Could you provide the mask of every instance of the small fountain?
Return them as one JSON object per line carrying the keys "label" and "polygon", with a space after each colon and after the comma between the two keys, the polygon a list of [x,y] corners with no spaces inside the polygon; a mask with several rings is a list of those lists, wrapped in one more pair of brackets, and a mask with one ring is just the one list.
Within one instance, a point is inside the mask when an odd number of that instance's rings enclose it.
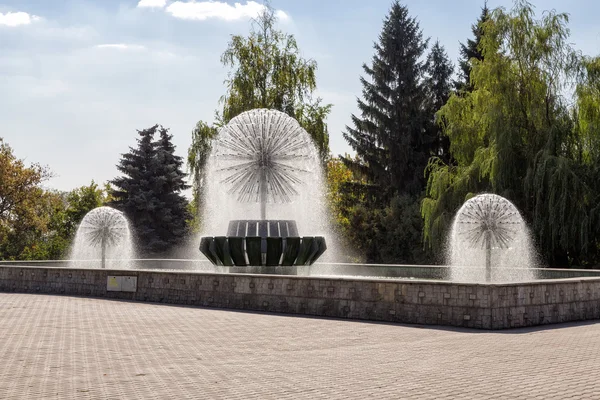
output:
{"label": "small fountain", "polygon": [[[294,267],[300,265],[312,265],[326,250],[325,239],[321,236],[311,236],[299,237],[296,221],[288,218],[294,211],[289,207],[272,212],[285,217],[267,219],[267,204],[280,205],[292,203],[300,194],[299,187],[317,183],[319,179],[319,161],[311,138],[296,120],[277,110],[257,109],[245,112],[231,120],[220,132],[214,144],[210,160],[209,179],[220,186],[211,188],[213,192],[225,193],[229,198],[235,197],[238,203],[257,205],[260,211],[258,219],[248,219],[247,214],[256,214],[253,209],[241,210],[243,218],[230,220],[226,236],[206,236],[201,238],[200,251],[215,265],[233,267]],[[226,201],[212,201],[208,204],[225,209],[237,208]],[[224,217],[217,223],[222,224]]]}
{"label": "small fountain", "polygon": [[528,281],[535,278],[532,268],[535,267],[535,257],[528,230],[519,212],[511,202],[500,196],[493,194],[483,194],[474,197],[465,202],[456,214],[451,231],[449,247],[449,252],[452,280],[464,282],[497,282]]}
{"label": "small fountain", "polygon": [[129,268],[134,255],[132,240],[128,222],[123,213],[110,207],[97,207],[87,213],[78,227],[70,259],[72,264],[77,267],[82,267],[99,260],[101,268],[107,268],[107,261],[111,268]]}

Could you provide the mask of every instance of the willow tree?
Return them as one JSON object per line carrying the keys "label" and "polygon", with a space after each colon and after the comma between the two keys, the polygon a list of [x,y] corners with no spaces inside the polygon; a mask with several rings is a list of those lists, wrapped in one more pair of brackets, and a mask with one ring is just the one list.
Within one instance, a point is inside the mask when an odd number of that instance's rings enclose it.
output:
{"label": "willow tree", "polygon": [[421,208],[425,223],[424,237],[432,247],[439,249],[453,215],[461,204],[476,193],[490,191],[509,198],[521,209],[532,226],[537,241],[548,261],[554,264],[574,263],[590,244],[590,199],[586,173],[577,152],[581,141],[574,133],[574,121],[562,95],[578,71],[580,60],[568,41],[568,15],[554,12],[545,12],[541,20],[536,19],[531,4],[518,0],[510,13],[499,7],[482,26],[481,48],[483,60],[472,59],[471,83],[474,91],[452,96],[439,113],[445,134],[450,138],[452,155],[457,165],[448,165],[433,157],[428,164],[429,177],[426,196]]}
{"label": "willow tree", "polygon": [[325,121],[330,109],[330,105],[323,105],[322,100],[314,95],[316,88],[316,74],[317,64],[314,60],[302,58],[294,36],[276,29],[277,18],[273,9],[267,4],[252,24],[250,34],[246,37],[239,35],[232,36],[227,48],[220,58],[223,65],[231,69],[226,80],[227,92],[221,99],[224,108],[218,115],[218,124],[225,124],[244,111],[257,108],[267,108],[281,111],[298,120],[314,140],[316,146],[324,158],[328,153],[328,135]]}
{"label": "willow tree", "polygon": [[191,217],[189,224],[192,231],[196,231],[200,229],[201,222],[199,219],[200,211],[203,207],[204,199],[202,189],[205,183],[206,174],[205,171],[205,166],[211,151],[211,146],[212,140],[217,136],[217,128],[209,125],[200,120],[196,125],[192,132],[192,142],[188,150],[188,159],[187,157],[188,170],[192,179],[192,184],[193,196],[189,209]]}

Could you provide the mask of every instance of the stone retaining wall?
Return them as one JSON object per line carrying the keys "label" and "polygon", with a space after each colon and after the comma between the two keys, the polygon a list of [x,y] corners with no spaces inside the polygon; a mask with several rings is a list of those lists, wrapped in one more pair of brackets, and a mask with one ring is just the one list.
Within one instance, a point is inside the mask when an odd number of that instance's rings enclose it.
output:
{"label": "stone retaining wall", "polygon": [[[290,276],[181,272],[145,270],[113,270],[0,266],[0,291],[87,296],[245,310],[404,323],[442,325],[487,329],[500,329],[593,319],[600,319],[600,278],[587,278],[541,281],[516,284],[459,284],[450,282],[382,280]],[[137,276],[137,289],[133,292],[107,291],[108,276]]]}

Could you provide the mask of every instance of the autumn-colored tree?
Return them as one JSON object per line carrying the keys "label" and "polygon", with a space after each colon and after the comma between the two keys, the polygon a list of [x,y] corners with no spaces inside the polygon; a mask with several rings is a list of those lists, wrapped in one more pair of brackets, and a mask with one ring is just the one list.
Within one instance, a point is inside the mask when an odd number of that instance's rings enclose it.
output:
{"label": "autumn-colored tree", "polygon": [[332,213],[332,220],[338,233],[346,236],[350,226],[348,209],[351,205],[349,199],[348,193],[343,190],[345,185],[353,181],[353,174],[339,158],[332,157],[328,161],[326,167],[327,195],[328,204]]}
{"label": "autumn-colored tree", "polygon": [[51,176],[48,169],[37,164],[28,166],[14,155],[12,148],[0,138],[0,259],[19,259],[24,251],[37,235],[45,233],[49,222],[49,214],[47,210],[51,202],[50,195],[43,190],[41,184]]}

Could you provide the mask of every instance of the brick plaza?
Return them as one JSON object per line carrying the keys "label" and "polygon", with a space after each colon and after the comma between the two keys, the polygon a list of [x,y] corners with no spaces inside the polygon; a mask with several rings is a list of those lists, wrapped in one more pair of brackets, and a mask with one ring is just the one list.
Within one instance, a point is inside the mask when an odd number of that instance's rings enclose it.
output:
{"label": "brick plaza", "polygon": [[167,399],[354,399],[373,398],[406,399],[499,399],[522,398],[553,399],[600,399],[600,323],[587,322],[500,331],[487,331],[402,325],[243,312],[90,298],[46,295],[0,293],[0,399]]}

